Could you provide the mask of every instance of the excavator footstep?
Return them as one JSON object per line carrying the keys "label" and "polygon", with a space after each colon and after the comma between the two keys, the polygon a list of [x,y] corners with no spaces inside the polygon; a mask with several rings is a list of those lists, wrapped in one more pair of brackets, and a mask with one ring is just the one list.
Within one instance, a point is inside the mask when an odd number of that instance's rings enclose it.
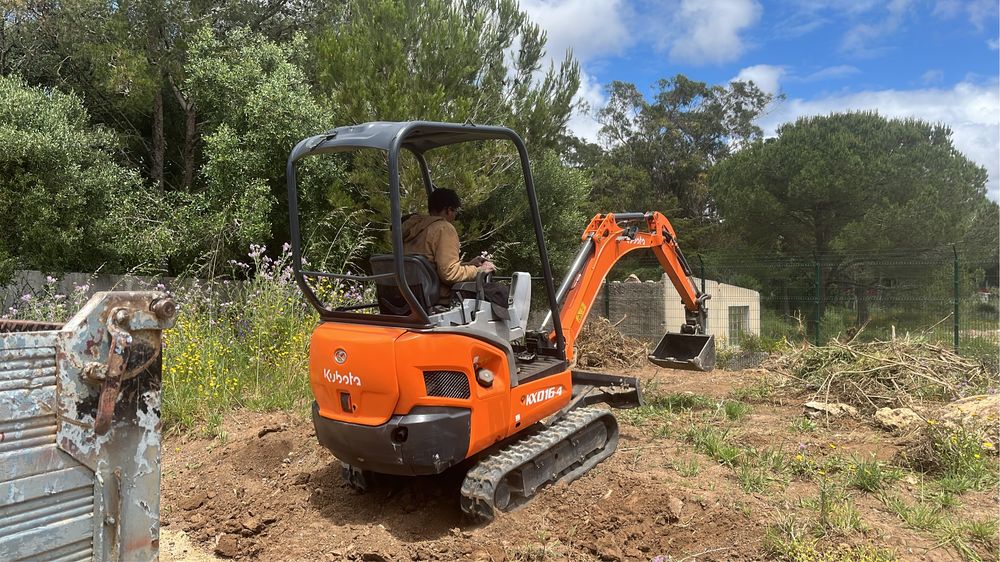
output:
{"label": "excavator footstep", "polygon": [[710,371],[714,368],[716,352],[714,339],[714,335],[672,333],[668,332],[663,337],[648,358],[650,362],[661,367],[681,370]]}

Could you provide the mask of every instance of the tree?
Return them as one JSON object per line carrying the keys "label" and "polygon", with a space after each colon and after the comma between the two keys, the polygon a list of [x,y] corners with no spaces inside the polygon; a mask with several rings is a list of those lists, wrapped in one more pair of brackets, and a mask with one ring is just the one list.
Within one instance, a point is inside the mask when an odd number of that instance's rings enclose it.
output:
{"label": "tree", "polygon": [[[565,143],[567,123],[579,83],[579,67],[568,53],[560,64],[543,69],[545,35],[518,7],[514,0],[433,0],[429,1],[351,0],[344,3],[340,17],[315,44],[320,91],[330,99],[338,125],[384,120],[388,121],[423,120],[507,125],[524,137],[533,155]],[[436,183],[459,190],[467,208],[487,200],[497,188],[518,183],[519,161],[508,143],[482,142],[430,152],[428,156]],[[351,162],[349,182],[355,188],[355,204],[371,208],[374,221],[384,224],[388,213],[384,174],[371,172],[386,167],[380,155],[363,155]],[[415,165],[404,171],[402,182],[405,209],[422,211],[423,189]],[[469,228],[465,234],[474,238],[498,231],[512,217],[502,212],[492,227]]]}
{"label": "tree", "polygon": [[[563,163],[555,151],[550,150],[534,155],[531,166],[549,261],[557,275],[570,264],[580,245],[580,237],[590,217],[586,211],[586,201],[591,189],[587,174]],[[522,182],[493,191],[490,198],[472,212],[470,218],[483,224],[495,224],[497,214],[513,218],[494,239],[468,244],[472,256],[477,255],[482,249],[496,255],[498,265],[509,273],[514,270],[541,273],[541,266],[525,188]]]}
{"label": "tree", "polygon": [[129,0],[105,3],[98,0],[66,0],[58,2],[30,1],[4,4],[0,25],[0,74],[19,73],[28,83],[72,91],[82,98],[93,120],[114,129],[124,140],[123,148],[130,163],[142,169],[152,184],[162,191],[191,188],[200,165],[198,152],[200,139],[198,107],[187,88],[185,71],[190,43],[201,28],[208,26],[221,35],[237,29],[246,29],[285,44],[297,31],[315,32],[332,17],[332,7],[338,0],[275,1],[233,0],[206,3],[183,0]]}
{"label": "tree", "polygon": [[761,91],[753,83],[733,82],[725,86],[712,86],[678,75],[657,82],[658,91],[650,102],[633,84],[615,81],[608,87],[609,102],[597,115],[602,125],[600,135],[610,146],[606,154],[591,162],[595,173],[593,199],[604,210],[610,210],[608,205],[625,210],[658,210],[676,216],[704,221],[714,220],[714,204],[708,190],[707,175],[710,168],[730,154],[733,148],[760,138],[762,131],[754,122],[773,97]]}
{"label": "tree", "polygon": [[[287,217],[285,165],[288,154],[300,139],[322,130],[330,121],[329,113],[316,102],[301,66],[308,50],[304,38],[297,36],[282,46],[244,28],[231,29],[222,38],[206,27],[193,37],[186,67],[184,89],[197,104],[202,118],[201,133],[204,163],[193,189],[176,194],[179,264],[200,262],[214,270],[221,261],[244,253],[249,243],[270,242],[274,248],[287,238]],[[335,184],[339,171],[334,166],[315,163],[302,178],[300,191],[309,201],[303,205],[306,212],[321,216],[334,211],[326,202],[329,196],[325,191]]]}
{"label": "tree", "polygon": [[[710,181],[722,222],[731,235],[750,249],[780,255],[813,254],[825,262],[824,287],[839,283],[854,290],[857,297],[859,323],[866,319],[865,294],[883,281],[864,274],[854,275],[852,266],[864,254],[922,250],[962,241],[984,203],[986,171],[966,158],[953,145],[949,128],[912,119],[887,119],[869,111],[803,118],[779,128],[777,138],[756,141],[713,168]],[[891,271],[883,271],[884,278],[891,278]]]}
{"label": "tree", "polygon": [[156,266],[160,257],[157,250],[167,233],[155,223],[160,210],[155,201],[143,199],[144,185],[138,173],[116,163],[117,145],[113,134],[103,127],[92,125],[80,99],[74,95],[29,86],[20,78],[0,76],[0,208],[7,227],[0,235],[0,262],[5,262],[7,271],[15,267],[59,271],[95,271],[107,265],[112,270],[152,264]]}

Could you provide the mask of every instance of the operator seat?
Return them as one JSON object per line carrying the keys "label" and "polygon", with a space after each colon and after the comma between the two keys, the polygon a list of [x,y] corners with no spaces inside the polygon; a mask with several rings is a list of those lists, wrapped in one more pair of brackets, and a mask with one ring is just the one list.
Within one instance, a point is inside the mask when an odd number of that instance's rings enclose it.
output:
{"label": "operator seat", "polygon": [[[429,314],[438,303],[440,296],[440,281],[435,267],[425,256],[416,254],[403,255],[404,270],[408,285],[420,304]],[[410,314],[410,308],[398,287],[396,279],[389,277],[376,280],[376,294],[380,312],[384,314],[405,315]],[[377,254],[370,258],[372,272],[376,275],[395,272],[395,263],[393,254]]]}

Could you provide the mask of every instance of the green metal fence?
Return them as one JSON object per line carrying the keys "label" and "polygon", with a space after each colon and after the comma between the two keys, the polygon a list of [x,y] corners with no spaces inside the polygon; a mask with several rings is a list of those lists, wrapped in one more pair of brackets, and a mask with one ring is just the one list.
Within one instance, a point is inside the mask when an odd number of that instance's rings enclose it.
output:
{"label": "green metal fence", "polygon": [[[997,287],[1000,264],[969,261],[950,247],[929,251],[905,253],[866,253],[814,256],[744,255],[717,254],[688,256],[698,285],[704,283],[712,298],[709,302],[710,311],[709,332],[715,334],[723,348],[755,356],[775,348],[779,342],[822,344],[833,338],[868,340],[920,336],[953,348],[961,354],[996,360],[1000,338],[1000,312]],[[621,281],[633,273],[645,282],[662,282],[662,273],[651,255],[624,260],[610,278]],[[649,324],[648,318],[613,318],[627,334],[631,322]],[[631,307],[633,317],[657,314],[656,306],[646,307]],[[612,308],[603,300],[594,310],[599,315]],[[670,311],[663,315],[666,330],[678,329],[670,324]],[[629,290],[612,282],[611,287],[619,293]],[[667,297],[667,306],[675,306]]]}

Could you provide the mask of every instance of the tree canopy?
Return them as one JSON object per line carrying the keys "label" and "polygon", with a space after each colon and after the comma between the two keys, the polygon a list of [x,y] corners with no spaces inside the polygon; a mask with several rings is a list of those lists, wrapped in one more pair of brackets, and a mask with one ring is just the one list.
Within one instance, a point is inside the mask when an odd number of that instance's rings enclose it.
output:
{"label": "tree canopy", "polygon": [[0,267],[7,272],[14,267],[51,270],[92,271],[107,266],[111,269],[129,268],[158,260],[159,241],[151,239],[155,231],[145,229],[149,222],[137,199],[143,185],[139,174],[117,162],[119,147],[112,132],[102,127],[93,127],[80,99],[75,94],[29,86],[17,78],[0,76],[0,211],[7,225],[0,234]]}
{"label": "tree canopy", "polygon": [[[858,251],[914,250],[953,243],[972,259],[997,261],[997,204],[984,198],[985,171],[956,151],[946,126],[855,113],[808,118],[780,127],[777,138],[764,140],[758,121],[775,99],[747,81],[713,85],[679,75],[659,80],[648,94],[635,84],[616,81],[607,86],[608,104],[596,113],[601,125],[599,144],[574,138],[566,126],[577,105],[581,69],[571,53],[547,53],[546,35],[513,0],[310,0],[299,2],[154,0],[15,2],[0,7],[0,117],[0,207],[16,227],[0,237],[0,261],[7,267],[120,271],[136,267],[176,274],[194,270],[208,274],[255,242],[275,250],[288,239],[284,162],[295,141],[335,126],[378,120],[432,120],[506,125],[521,134],[529,148],[551,256],[557,269],[572,256],[586,218],[600,211],[660,210],[675,223],[688,253],[726,248],[781,255],[822,254],[833,261]],[[459,191],[467,217],[458,225],[469,251],[492,250],[501,260],[536,266],[519,158],[508,142],[484,142],[432,151],[427,157],[435,183]],[[298,180],[304,237],[337,264],[354,255],[361,242],[386,247],[388,204],[384,155],[364,153],[348,157],[303,160]],[[425,199],[420,173],[412,158],[403,158],[403,210],[422,211]]]}
{"label": "tree canopy", "polygon": [[961,240],[971,227],[977,207],[985,200],[986,172],[955,149],[949,128],[912,119],[887,119],[875,113],[862,112],[803,118],[779,128],[776,139],[757,140],[713,168],[710,181],[720,216],[728,230],[756,250],[783,253],[809,253],[827,255],[907,248],[926,248]]}

